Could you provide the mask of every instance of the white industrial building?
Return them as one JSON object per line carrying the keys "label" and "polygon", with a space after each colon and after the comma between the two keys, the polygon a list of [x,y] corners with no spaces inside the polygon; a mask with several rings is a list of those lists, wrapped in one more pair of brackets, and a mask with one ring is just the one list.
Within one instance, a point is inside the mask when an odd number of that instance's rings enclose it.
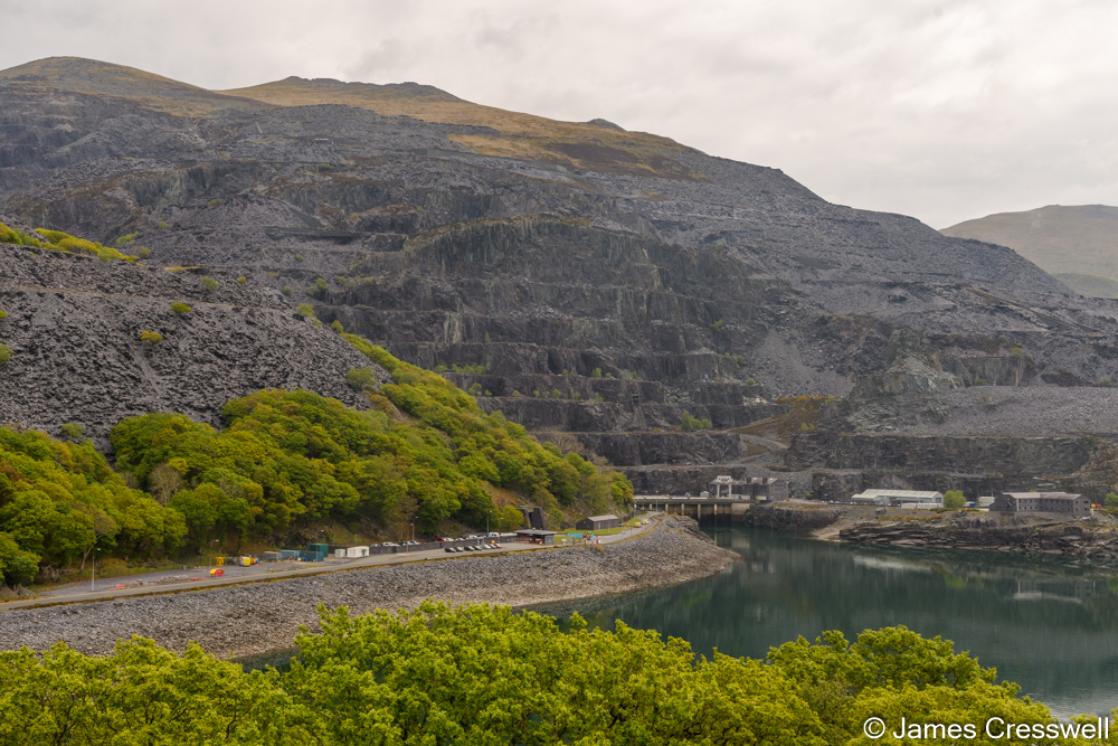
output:
{"label": "white industrial building", "polygon": [[932,509],[944,506],[944,495],[940,492],[891,489],[868,489],[852,496],[851,501],[857,504],[911,508]]}
{"label": "white industrial building", "polygon": [[338,558],[362,558],[370,556],[369,546],[365,545],[359,545],[343,548],[340,547],[334,550],[334,556]]}

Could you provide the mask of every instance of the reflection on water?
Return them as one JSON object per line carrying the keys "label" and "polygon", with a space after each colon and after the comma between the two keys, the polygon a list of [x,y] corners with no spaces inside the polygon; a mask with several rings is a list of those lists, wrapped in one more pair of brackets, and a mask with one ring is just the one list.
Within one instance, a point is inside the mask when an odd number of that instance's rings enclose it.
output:
{"label": "reflection on water", "polygon": [[689,640],[700,653],[716,649],[734,655],[763,656],[769,647],[802,635],[810,639],[825,629],[838,628],[851,637],[864,628],[903,624],[925,635],[941,635],[999,670],[999,676],[1019,683],[1025,692],[1048,704],[1056,713],[1107,712],[1118,704],[1118,579],[1052,564],[1026,563],[978,553],[930,553],[858,548],[817,542],[759,530],[720,528],[711,530],[718,543],[741,553],[743,561],[719,576],[668,589],[580,603],[575,607],[593,623],[609,627],[618,617],[632,626],[652,628]]}

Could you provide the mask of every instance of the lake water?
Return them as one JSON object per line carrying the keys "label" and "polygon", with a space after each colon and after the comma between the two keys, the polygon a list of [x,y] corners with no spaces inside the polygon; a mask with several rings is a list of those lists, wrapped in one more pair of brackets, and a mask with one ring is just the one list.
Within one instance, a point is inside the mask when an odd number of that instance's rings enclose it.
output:
{"label": "lake water", "polygon": [[741,554],[744,561],[718,576],[663,590],[577,603],[576,608],[594,624],[611,627],[614,619],[688,639],[698,651],[709,654],[714,647],[727,654],[761,657],[773,646],[801,635],[811,639],[824,629],[841,629],[851,638],[865,628],[903,624],[925,635],[942,635],[979,658],[981,664],[998,668],[999,677],[1019,682],[1024,692],[1049,705],[1057,715],[1108,711],[1118,704],[1118,573],[1096,574],[1051,563],[1028,562],[975,553],[942,553],[868,549],[814,541],[761,530],[726,527],[708,529],[718,543]]}

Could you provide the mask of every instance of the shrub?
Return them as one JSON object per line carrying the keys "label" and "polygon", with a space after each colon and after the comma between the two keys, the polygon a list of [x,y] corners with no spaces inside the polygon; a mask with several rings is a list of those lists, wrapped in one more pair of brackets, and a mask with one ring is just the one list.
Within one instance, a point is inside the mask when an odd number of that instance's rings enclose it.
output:
{"label": "shrub", "polygon": [[237,284],[243,286],[247,284],[248,280],[247,276],[241,275],[236,278]]}
{"label": "shrub", "polygon": [[113,240],[113,244],[117,247],[122,249],[127,247],[135,241],[139,234],[135,232],[131,232],[120,236]]}
{"label": "shrub", "polygon": [[22,232],[3,223],[0,223],[0,243],[6,243],[43,248],[47,248],[42,240],[32,235]]}
{"label": "shrub", "polygon": [[1111,491],[1104,497],[1104,507],[1111,510],[1118,510],[1118,493]]}
{"label": "shrub", "polygon": [[0,343],[0,366],[5,365],[11,360],[12,354],[11,348],[7,344]]}
{"label": "shrub", "polygon": [[208,276],[206,276],[200,279],[200,285],[203,290],[207,292],[212,292],[218,289],[219,285],[217,280]]}
{"label": "shrub", "polygon": [[696,417],[685,411],[682,416],[680,425],[681,429],[687,432],[710,429],[712,427],[712,423],[710,419]]}
{"label": "shrub", "polygon": [[145,329],[138,332],[138,339],[143,343],[152,344],[156,344],[164,341],[164,336],[159,331],[153,330]]}
{"label": "shrub", "polygon": [[944,507],[953,510],[958,510],[964,508],[966,503],[965,497],[963,492],[959,490],[949,490],[944,493]]}
{"label": "shrub", "polygon": [[711,324],[711,329],[716,332],[720,331],[725,327],[726,323],[724,319],[718,319]]}
{"label": "shrub", "polygon": [[317,319],[317,317],[313,306],[307,303],[297,305],[296,310],[296,314],[303,319],[308,320]]}
{"label": "shrub", "polygon": [[339,334],[345,333],[344,327],[339,320],[336,319],[331,322],[330,327],[333,331]]}
{"label": "shrub", "polygon": [[105,246],[99,243],[76,237],[62,231],[40,228],[35,231],[39,237],[29,235],[0,223],[0,242],[14,243],[25,246],[31,246],[66,253],[86,253],[97,257],[104,261],[118,260],[132,262],[136,261],[138,257],[125,254],[115,248]]}
{"label": "shrub", "polygon": [[324,298],[328,291],[329,287],[327,282],[324,277],[318,276],[314,281],[309,288],[308,292],[311,296],[319,299]]}
{"label": "shrub", "polygon": [[375,373],[372,368],[366,367],[348,369],[346,376],[346,382],[350,387],[360,391],[367,391],[375,388],[378,382]]}
{"label": "shrub", "polygon": [[138,247],[136,256],[142,259],[148,258],[152,253],[151,247],[145,246]]}
{"label": "shrub", "polygon": [[488,366],[485,364],[453,364],[450,369],[455,373],[466,375],[482,375],[488,372]]}
{"label": "shrub", "polygon": [[60,429],[60,432],[62,436],[72,441],[78,441],[82,439],[85,433],[85,429],[82,424],[74,422],[63,423]]}
{"label": "shrub", "polygon": [[193,310],[192,306],[182,301],[177,301],[170,303],[169,307],[171,311],[179,315],[185,315],[190,314]]}
{"label": "shrub", "polygon": [[5,310],[0,309],[0,320],[3,320],[7,318],[8,314]]}

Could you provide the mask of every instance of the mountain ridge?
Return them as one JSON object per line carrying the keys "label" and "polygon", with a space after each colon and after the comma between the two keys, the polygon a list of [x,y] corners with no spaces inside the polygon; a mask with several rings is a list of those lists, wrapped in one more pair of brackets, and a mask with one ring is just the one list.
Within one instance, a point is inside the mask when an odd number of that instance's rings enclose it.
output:
{"label": "mountain ridge", "polygon": [[1100,204],[1070,206],[1050,205],[1030,210],[997,213],[959,223],[941,230],[945,235],[982,240],[1008,246],[1047,271],[1056,275],[1077,292],[1104,297],[1115,297],[1108,283],[1118,282],[1118,207]]}
{"label": "mountain ridge", "polygon": [[[666,139],[587,123],[563,123],[435,96],[396,98],[391,110],[382,88],[287,78],[252,93],[265,101],[231,97],[176,113],[180,88],[163,97],[139,84],[127,99],[68,92],[0,76],[0,124],[12,137],[0,149],[0,210],[25,224],[56,227],[106,243],[132,233],[153,251],[147,263],[232,272],[366,338],[413,364],[435,369],[478,395],[482,406],[520,422],[549,439],[599,452],[626,471],[643,491],[694,491],[716,474],[791,470],[811,489],[811,470],[788,463],[768,432],[777,432],[785,444],[799,428],[863,428],[868,407],[892,406],[927,425],[940,405],[911,404],[895,397],[927,396],[944,386],[978,391],[988,385],[1071,387],[1085,400],[1102,381],[1118,379],[1118,306],[1079,301],[1051,276],[1007,247],[945,236],[912,218],[830,204],[778,169],[713,157]],[[857,408],[846,420],[803,420],[802,404],[842,396]],[[915,479],[899,464],[898,479]]]}

